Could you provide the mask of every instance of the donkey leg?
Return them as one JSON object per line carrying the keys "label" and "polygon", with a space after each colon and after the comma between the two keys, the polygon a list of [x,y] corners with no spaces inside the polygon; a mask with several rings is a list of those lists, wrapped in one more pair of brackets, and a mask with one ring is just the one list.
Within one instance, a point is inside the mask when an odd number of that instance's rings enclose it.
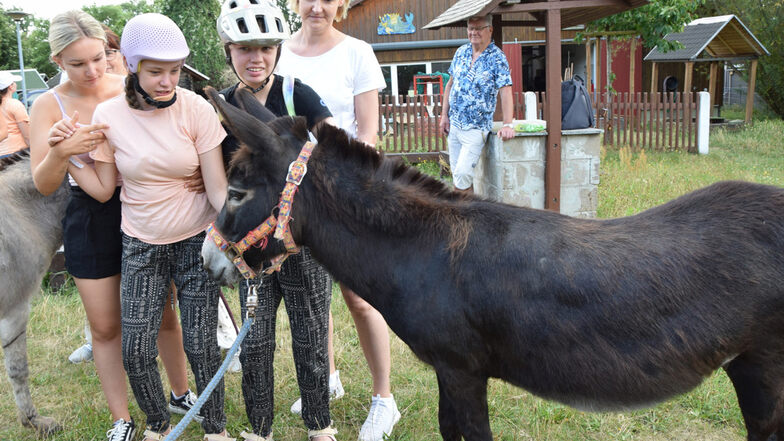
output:
{"label": "donkey leg", "polygon": [[53,419],[39,415],[32,401],[28,383],[29,375],[27,355],[26,328],[29,316],[29,305],[25,305],[3,312],[4,316],[0,318],[0,341],[3,347],[6,370],[13,389],[14,397],[18,408],[20,420],[24,426],[31,427],[44,436],[48,436],[61,429],[60,425]]}
{"label": "donkey leg", "polygon": [[439,408],[438,412],[440,432],[444,441],[459,441],[463,438],[459,428],[458,417],[456,410],[452,404],[446,393],[446,387],[443,383],[441,376],[437,373],[438,384],[439,388]]}
{"label": "donkey leg", "polygon": [[[460,433],[466,441],[492,441],[492,434],[490,429],[487,402],[487,377],[479,374],[466,372],[448,368],[440,368],[438,372],[440,403],[439,414],[442,435],[445,440],[459,440]],[[444,405],[445,412],[442,417],[441,405]],[[459,434],[454,428],[459,429]]]}
{"label": "donkey leg", "polygon": [[779,356],[774,358],[756,354],[743,354],[728,364],[725,369],[735,388],[739,404],[747,430],[747,441],[768,441],[775,432],[781,433],[784,416],[784,370]]}

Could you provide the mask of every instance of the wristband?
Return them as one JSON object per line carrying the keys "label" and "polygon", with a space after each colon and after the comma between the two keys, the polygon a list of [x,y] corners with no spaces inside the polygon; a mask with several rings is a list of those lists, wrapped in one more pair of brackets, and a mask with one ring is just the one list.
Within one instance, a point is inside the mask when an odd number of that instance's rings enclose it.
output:
{"label": "wristband", "polygon": [[504,123],[502,127],[514,128],[514,125],[511,123]]}

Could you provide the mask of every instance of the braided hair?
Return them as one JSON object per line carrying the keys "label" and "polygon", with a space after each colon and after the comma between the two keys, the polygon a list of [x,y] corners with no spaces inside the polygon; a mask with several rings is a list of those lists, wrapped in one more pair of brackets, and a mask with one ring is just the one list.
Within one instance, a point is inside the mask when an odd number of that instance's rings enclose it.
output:
{"label": "braided hair", "polygon": [[137,80],[134,74],[129,73],[126,78],[125,85],[125,89],[126,101],[131,108],[138,110],[144,110],[143,109],[138,99],[133,82]]}

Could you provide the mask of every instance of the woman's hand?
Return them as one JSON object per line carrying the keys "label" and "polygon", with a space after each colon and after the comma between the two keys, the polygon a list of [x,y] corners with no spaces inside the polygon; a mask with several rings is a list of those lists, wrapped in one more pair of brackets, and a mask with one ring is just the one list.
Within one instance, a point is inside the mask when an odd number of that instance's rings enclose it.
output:
{"label": "woman's hand", "polygon": [[48,142],[51,147],[59,142],[72,136],[76,128],[75,124],[78,120],[78,111],[75,111],[73,116],[70,120],[62,119],[57,122],[50,128],[48,136]]}
{"label": "woman's hand", "polygon": [[95,125],[84,126],[76,128],[73,134],[68,138],[58,143],[51,147],[57,155],[66,160],[72,156],[89,152],[95,149],[96,145],[105,140],[105,135],[101,130],[109,128],[107,124],[93,124]]}
{"label": "woman's hand", "polygon": [[61,120],[54,124],[50,130],[50,136],[54,133],[59,133],[66,134],[70,131],[70,135],[65,136],[62,140],[50,146],[58,156],[66,160],[71,156],[86,153],[95,149],[95,146],[106,139],[102,130],[110,128],[105,124],[94,124],[86,126],[77,126],[78,118],[78,113],[74,111],[74,115],[70,122],[71,128],[68,123],[60,124],[64,121]]}

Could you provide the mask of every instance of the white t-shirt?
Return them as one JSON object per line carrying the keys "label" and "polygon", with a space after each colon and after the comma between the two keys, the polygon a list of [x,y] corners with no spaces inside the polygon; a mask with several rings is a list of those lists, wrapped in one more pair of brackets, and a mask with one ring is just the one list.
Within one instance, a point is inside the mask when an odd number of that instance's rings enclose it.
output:
{"label": "white t-shirt", "polygon": [[381,69],[370,45],[363,41],[346,35],[345,39],[328,51],[318,56],[304,57],[295,54],[289,50],[287,44],[283,44],[277,72],[283,75],[289,75],[299,79],[313,89],[324,101],[332,114],[337,126],[345,130],[352,136],[356,136],[357,126],[354,105],[355,96],[374,89],[383,90],[386,85]]}

